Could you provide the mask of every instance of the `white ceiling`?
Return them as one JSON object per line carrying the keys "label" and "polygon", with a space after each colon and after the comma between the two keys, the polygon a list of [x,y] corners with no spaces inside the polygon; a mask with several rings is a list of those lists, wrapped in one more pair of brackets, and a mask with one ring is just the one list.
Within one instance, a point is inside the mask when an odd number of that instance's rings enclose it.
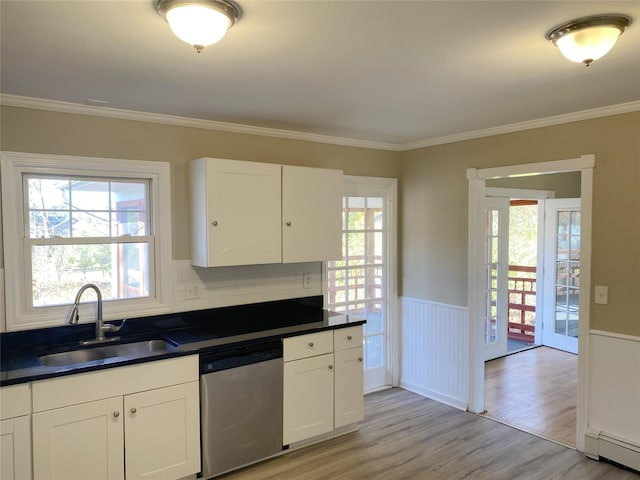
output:
{"label": "white ceiling", "polygon": [[[640,1],[401,1],[397,0],[317,1],[238,0],[243,16],[222,41],[199,54],[175,37],[155,9],[153,0],[78,0],[68,1],[0,0],[0,88],[4,103],[25,97],[87,105],[89,99],[103,101],[111,108],[351,139],[399,148],[468,133],[613,106],[629,110],[640,110]],[[567,61],[545,37],[547,31],[558,24],[588,14],[623,13],[635,20],[608,55],[587,67]]]}

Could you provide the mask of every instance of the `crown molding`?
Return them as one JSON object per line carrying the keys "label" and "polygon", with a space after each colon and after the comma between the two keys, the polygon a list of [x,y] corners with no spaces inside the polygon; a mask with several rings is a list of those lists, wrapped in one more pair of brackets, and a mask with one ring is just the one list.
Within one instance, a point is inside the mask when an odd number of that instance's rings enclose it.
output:
{"label": "crown molding", "polygon": [[497,135],[562,124],[631,112],[640,111],[640,100],[626,103],[597,108],[538,119],[472,131],[446,136],[437,137],[420,141],[408,143],[399,146],[399,151],[405,151],[414,150],[427,147]]}
{"label": "crown molding", "polygon": [[87,105],[68,102],[5,94],[0,94],[0,105],[49,111],[118,119],[162,124],[237,133],[315,142],[336,145],[382,150],[398,151],[400,147],[396,144],[355,139],[293,131],[208,120],[170,115],[120,109],[109,107]]}
{"label": "crown molding", "polygon": [[607,116],[640,111],[640,101],[636,101],[592,109],[500,126],[483,129],[402,144],[398,144],[363,140],[262,127],[162,114],[144,112],[106,107],[79,104],[68,102],[5,94],[0,94],[0,105],[101,117],[188,127],[236,133],[305,141],[360,148],[393,151],[409,151],[427,147],[550,126],[557,125]]}

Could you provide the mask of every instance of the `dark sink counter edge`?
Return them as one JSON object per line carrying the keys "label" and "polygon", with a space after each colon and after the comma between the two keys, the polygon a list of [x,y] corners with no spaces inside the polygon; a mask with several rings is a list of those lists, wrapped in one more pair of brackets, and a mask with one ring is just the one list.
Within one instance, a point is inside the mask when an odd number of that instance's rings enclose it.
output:
{"label": "dark sink counter edge", "polygon": [[81,335],[80,339],[90,338],[94,331],[93,325],[83,324],[80,332],[78,327],[55,327],[38,331],[13,332],[0,334],[2,342],[1,358],[0,387],[40,380],[194,354],[258,341],[279,339],[327,330],[331,330],[364,324],[367,320],[322,309],[322,296],[296,299],[178,313],[129,320],[121,332],[121,343],[161,339],[173,345],[176,350],[135,358],[116,358],[60,367],[46,367],[39,364],[38,357],[44,354],[69,350],[78,348],[76,336]]}

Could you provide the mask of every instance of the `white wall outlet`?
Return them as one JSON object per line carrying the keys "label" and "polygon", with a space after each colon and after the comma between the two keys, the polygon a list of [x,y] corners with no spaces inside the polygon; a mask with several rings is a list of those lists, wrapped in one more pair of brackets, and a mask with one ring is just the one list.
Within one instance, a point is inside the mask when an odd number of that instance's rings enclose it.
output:
{"label": "white wall outlet", "polygon": [[195,285],[187,285],[185,289],[185,297],[188,301],[190,299],[194,299],[198,298],[198,287]]}
{"label": "white wall outlet", "polygon": [[311,288],[311,273],[303,273],[303,288],[307,289]]}
{"label": "white wall outlet", "polygon": [[595,288],[595,303],[598,304],[608,304],[608,287],[606,286],[600,286],[596,285]]}

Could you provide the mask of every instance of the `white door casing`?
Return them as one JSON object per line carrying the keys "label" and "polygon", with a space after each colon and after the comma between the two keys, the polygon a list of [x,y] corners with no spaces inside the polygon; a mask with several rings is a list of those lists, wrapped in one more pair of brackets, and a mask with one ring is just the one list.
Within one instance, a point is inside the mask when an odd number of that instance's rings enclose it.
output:
{"label": "white door casing", "polygon": [[[469,394],[467,408],[470,412],[481,413],[484,409],[484,344],[482,335],[483,325],[482,319],[485,295],[482,287],[484,280],[484,243],[481,239],[484,227],[483,214],[487,179],[526,175],[546,174],[579,171],[581,175],[581,253],[582,269],[579,304],[582,318],[579,325],[578,390],[577,413],[577,450],[584,451],[588,409],[587,400],[588,348],[588,336],[591,272],[591,250],[593,169],[595,165],[595,155],[584,155],[580,157],[563,160],[480,169],[470,168],[466,170],[469,183],[468,209],[469,231],[468,258],[469,347]],[[467,375],[465,370],[459,375]]]}
{"label": "white door casing", "polygon": [[[344,176],[343,210],[348,213],[349,205],[377,209],[381,214],[381,219],[359,228],[350,227],[346,212],[343,224],[343,247],[346,252],[350,235],[369,236],[376,239],[371,242],[365,242],[365,252],[368,244],[370,251],[375,245],[375,262],[363,265],[340,262],[328,262],[323,270],[323,285],[326,308],[352,315],[368,317],[364,329],[364,391],[369,392],[398,384],[399,370],[399,358],[397,317],[396,216],[397,179]],[[380,289],[382,293],[380,297],[358,297],[356,302],[349,302],[349,293],[346,285],[341,288],[345,291],[344,298],[332,300],[327,289],[337,287],[329,284],[336,281],[334,272],[344,271],[345,277],[350,269],[357,269],[361,267],[370,270],[377,269],[376,277],[381,279]]]}

